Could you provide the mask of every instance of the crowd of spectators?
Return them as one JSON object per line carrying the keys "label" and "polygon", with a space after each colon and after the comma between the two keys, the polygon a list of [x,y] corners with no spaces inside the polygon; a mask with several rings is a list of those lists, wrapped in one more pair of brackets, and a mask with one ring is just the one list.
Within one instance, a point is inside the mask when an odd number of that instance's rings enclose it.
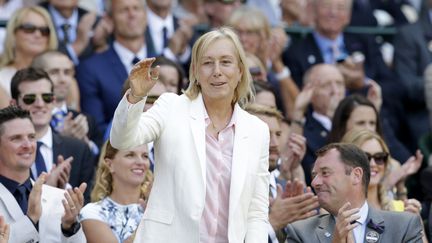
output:
{"label": "crowd of spectators", "polygon": [[[237,34],[246,54],[246,65],[254,82],[255,101],[243,108],[266,123],[270,129],[269,162],[270,184],[268,242],[283,242],[288,239],[301,241],[302,227],[309,226],[311,221],[297,222],[321,213],[337,214],[338,210],[323,203],[317,196],[317,163],[336,151],[342,153],[345,148],[336,146],[316,154],[325,145],[342,142],[355,145],[366,153],[370,166],[370,178],[365,195],[368,206],[387,211],[406,211],[422,218],[424,232],[421,242],[432,241],[432,176],[432,56],[432,0],[159,0],[0,0],[0,186],[0,190],[10,190],[8,195],[0,194],[0,201],[16,199],[21,208],[15,207],[12,218],[6,209],[0,207],[0,241],[7,237],[12,240],[21,239],[16,235],[22,224],[31,228],[27,240],[47,237],[53,242],[84,240],[86,235],[88,242],[132,242],[145,208],[152,184],[154,167],[157,163],[153,142],[130,149],[115,149],[109,141],[115,109],[130,87],[128,75],[140,60],[155,57],[154,66],[159,65],[159,80],[149,92],[144,112],[165,92],[181,95],[194,77],[189,72],[192,47],[197,39],[208,31],[227,25]],[[6,127],[20,134],[25,153],[33,149],[27,142],[34,142],[35,162],[20,166],[30,170],[30,175],[22,174],[24,180],[7,177],[14,173],[7,153],[17,153],[4,145]],[[38,200],[45,194],[34,190],[47,190],[59,203],[52,215],[35,210]],[[22,195],[16,196],[20,184],[28,183],[29,176],[36,183]],[[56,231],[44,231],[50,217],[56,218],[48,224],[62,226]],[[27,130],[14,130],[15,124],[24,124]],[[39,230],[40,236],[33,234],[32,229]],[[79,214],[78,221],[68,219]],[[60,190],[51,192],[47,185]],[[342,211],[348,206],[338,204]],[[59,192],[67,193],[63,199]],[[26,124],[29,119],[33,125]]]}

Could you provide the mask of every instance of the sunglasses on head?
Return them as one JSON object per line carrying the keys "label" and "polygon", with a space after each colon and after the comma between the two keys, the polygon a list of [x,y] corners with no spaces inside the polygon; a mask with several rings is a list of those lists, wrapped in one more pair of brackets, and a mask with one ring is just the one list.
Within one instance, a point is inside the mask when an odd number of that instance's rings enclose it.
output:
{"label": "sunglasses on head", "polygon": [[376,164],[379,165],[383,165],[387,162],[389,154],[385,152],[380,152],[373,154],[371,154],[366,152],[367,157],[370,162],[372,158],[373,158]]}
{"label": "sunglasses on head", "polygon": [[[23,101],[26,105],[30,105],[34,103],[36,100],[37,95],[35,94],[25,94],[27,95],[23,95],[22,99]],[[51,103],[54,99],[54,94],[52,93],[43,93],[42,95],[41,93],[42,100],[46,103]]]}
{"label": "sunglasses on head", "polygon": [[45,26],[43,27],[39,27],[32,24],[25,23],[20,25],[15,29],[20,30],[21,30],[25,33],[31,34],[35,32],[38,29],[42,36],[49,36],[50,32],[50,31],[49,27]]}

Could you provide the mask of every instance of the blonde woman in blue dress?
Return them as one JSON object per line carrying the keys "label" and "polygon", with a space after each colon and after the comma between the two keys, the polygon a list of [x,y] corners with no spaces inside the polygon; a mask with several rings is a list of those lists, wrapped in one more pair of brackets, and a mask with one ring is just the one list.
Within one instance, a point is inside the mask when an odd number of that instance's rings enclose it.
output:
{"label": "blonde woman in blue dress", "polygon": [[92,203],[87,204],[81,211],[80,218],[88,243],[96,242],[113,243],[132,242],[139,223],[144,212],[144,202],[150,190],[152,179],[152,174],[149,168],[148,150],[147,143],[130,149],[120,150],[114,149],[108,141],[101,154],[95,185],[91,195]]}

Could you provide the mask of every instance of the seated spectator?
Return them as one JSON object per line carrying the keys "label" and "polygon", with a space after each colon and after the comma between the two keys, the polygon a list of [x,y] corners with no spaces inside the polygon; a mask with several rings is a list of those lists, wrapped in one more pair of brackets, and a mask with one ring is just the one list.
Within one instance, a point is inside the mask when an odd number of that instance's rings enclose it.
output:
{"label": "seated spectator", "polygon": [[164,85],[167,92],[172,92],[178,94],[182,94],[182,90],[185,86],[186,82],[185,81],[185,73],[182,67],[177,63],[169,59],[162,56],[158,56],[153,64],[155,66],[159,65],[160,69],[160,73],[159,78],[161,83]]}
{"label": "seated spectator", "polygon": [[[79,85],[81,98],[81,108],[84,113],[94,115],[99,131],[105,131],[108,124],[112,118],[116,107],[121,99],[121,92],[123,84],[132,68],[135,63],[144,58],[156,55],[146,43],[145,30],[147,23],[146,19],[145,2],[141,0],[121,1],[123,0],[112,0],[107,7],[107,18],[112,22],[114,30],[113,35],[114,39],[113,42],[106,51],[93,55],[80,63],[76,70],[76,77]],[[133,13],[130,18],[128,11],[120,11],[123,9],[133,9]]]}
{"label": "seated spectator", "polygon": [[[245,51],[257,56],[262,63],[268,67],[266,70],[268,74],[267,79],[274,88],[278,105],[278,109],[284,111],[287,117],[290,117],[295,99],[298,93],[298,89],[290,76],[290,71],[282,61],[282,52],[284,51],[287,41],[287,37],[284,31],[280,28],[271,28],[265,15],[258,9],[246,6],[242,6],[235,10],[225,24],[227,24],[235,29],[244,47]],[[251,20],[250,16],[255,16]]]}
{"label": "seated spectator", "polygon": [[372,207],[367,201],[367,194],[371,174],[369,162],[366,154],[355,145],[334,143],[326,146],[317,151],[317,159],[314,165],[312,186],[317,194],[320,206],[328,212],[303,220],[292,223],[287,228],[287,242],[294,242],[310,243],[321,242],[365,242],[365,239],[371,239],[375,242],[379,241],[384,242],[421,242],[424,235],[420,216],[411,213],[383,211]]}
{"label": "seated spectator", "polygon": [[[367,194],[367,201],[370,206],[380,210],[395,211],[405,211],[420,215],[422,209],[421,204],[417,199],[394,200],[390,197],[386,185],[383,183],[387,180],[385,178],[391,173],[390,164],[389,166],[390,156],[389,151],[384,141],[379,135],[372,131],[368,130],[360,130],[354,129],[346,134],[342,139],[342,142],[354,144],[366,153],[367,156],[370,163],[371,176]],[[424,233],[423,238],[423,242],[428,242]],[[424,158],[421,154],[419,157]]]}
{"label": "seated spectator", "polygon": [[51,19],[47,11],[40,7],[36,6],[22,8],[15,12],[9,20],[7,26],[7,33],[4,45],[4,51],[0,58],[0,85],[8,94],[10,97],[10,86],[11,80],[17,70],[28,67],[30,66],[33,59],[36,55],[48,50],[55,50],[57,47],[57,39]]}
{"label": "seated spectator", "polygon": [[267,77],[267,69],[258,57],[252,53],[246,52],[246,61],[248,65],[249,69],[249,72],[251,73],[253,81],[259,81],[268,82]]}
{"label": "seated spectator", "polygon": [[255,90],[255,98],[254,103],[277,109],[276,108],[276,99],[273,88],[270,84],[262,81],[254,81],[253,83]]}
{"label": "seated spectator", "polygon": [[67,97],[77,84],[74,78],[75,68],[71,60],[63,53],[56,51],[49,51],[36,56],[33,61],[32,67],[42,69],[47,72],[53,82],[55,99],[54,101],[55,107],[53,110],[53,116],[50,124],[53,130],[61,135],[74,137],[81,140],[87,144],[94,155],[98,156],[99,152],[99,148],[102,144],[102,134],[98,129],[95,121],[93,117],[87,114],[83,114],[68,106],[67,101]]}
{"label": "seated spectator", "polygon": [[[11,103],[29,111],[36,131],[35,135],[38,143],[37,150],[37,156],[35,162],[31,167],[31,173],[33,178],[37,178],[42,172],[51,172],[47,180],[48,184],[62,189],[79,186],[83,181],[91,188],[94,171],[95,160],[87,144],[82,141],[75,138],[60,135],[52,131],[50,124],[54,107],[54,96],[53,92],[54,86],[47,73],[41,69],[27,68],[18,71],[12,79],[11,87],[12,99]],[[88,190],[84,195],[87,202],[90,194]]]}
{"label": "seated spectator", "polygon": [[78,1],[48,0],[39,4],[48,11],[54,24],[55,30],[59,40],[59,45],[58,50],[68,55],[75,65],[78,65],[80,59],[86,58],[95,52],[100,52],[108,49],[107,38],[112,32],[112,26],[104,19],[97,16],[95,12],[90,12],[80,7]]}
{"label": "seated spectator", "polygon": [[280,7],[282,14],[282,20],[285,26],[292,27],[298,26],[311,27],[313,26],[313,12],[311,8],[311,0],[280,0]]}
{"label": "seated spectator", "polygon": [[96,242],[112,243],[123,242],[132,242],[136,230],[144,212],[145,202],[151,189],[152,179],[152,174],[149,169],[148,149],[146,144],[127,150],[118,150],[112,147],[108,140],[105,145],[99,161],[99,165],[96,176],[95,186],[91,192],[92,203],[87,204],[81,211],[80,216],[80,222],[82,223],[84,232],[89,243]]}
{"label": "seated spectator", "polygon": [[[2,202],[0,206],[0,214],[10,226],[9,242],[36,242],[59,243],[86,243],[85,237],[81,225],[76,219],[84,203],[83,193],[87,184],[83,183],[78,187],[66,191],[46,185],[47,173],[42,173],[35,182],[30,177],[30,168],[34,162],[36,151],[36,132],[28,111],[13,106],[0,110],[0,198]],[[4,232],[0,223],[1,237]],[[0,241],[5,240],[0,237]]]}

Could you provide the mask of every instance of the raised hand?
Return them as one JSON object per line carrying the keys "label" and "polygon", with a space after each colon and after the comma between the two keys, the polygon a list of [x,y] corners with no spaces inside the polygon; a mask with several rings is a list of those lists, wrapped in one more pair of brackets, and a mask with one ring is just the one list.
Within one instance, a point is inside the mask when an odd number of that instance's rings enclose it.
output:
{"label": "raised hand", "polygon": [[32,190],[29,195],[27,214],[26,214],[32,221],[35,225],[38,222],[41,216],[42,212],[41,198],[42,190],[42,185],[45,183],[47,175],[45,172],[42,172],[34,184]]}
{"label": "raised hand", "polygon": [[[359,225],[356,221],[360,218],[359,211],[358,207],[351,209],[351,203],[347,202],[339,209],[338,214],[336,218],[336,223],[335,228],[333,234],[333,238],[332,243],[354,243],[353,235],[352,230]],[[354,221],[356,223],[350,223]]]}
{"label": "raised hand", "polygon": [[80,188],[76,187],[72,189],[68,189],[67,192],[64,193],[65,199],[62,200],[63,205],[65,210],[65,214],[63,216],[61,220],[62,224],[61,222],[62,229],[68,230],[76,221],[77,223],[77,217],[80,211],[84,204],[84,199],[83,194],[85,191],[87,187],[87,183],[83,183],[78,187]]}
{"label": "raised hand", "polygon": [[152,69],[151,66],[155,59],[156,58],[146,58],[134,65],[129,76],[130,85],[131,89],[129,94],[128,99],[131,103],[135,103],[139,101],[148,94],[148,93],[158,80],[159,76],[159,66]]}

